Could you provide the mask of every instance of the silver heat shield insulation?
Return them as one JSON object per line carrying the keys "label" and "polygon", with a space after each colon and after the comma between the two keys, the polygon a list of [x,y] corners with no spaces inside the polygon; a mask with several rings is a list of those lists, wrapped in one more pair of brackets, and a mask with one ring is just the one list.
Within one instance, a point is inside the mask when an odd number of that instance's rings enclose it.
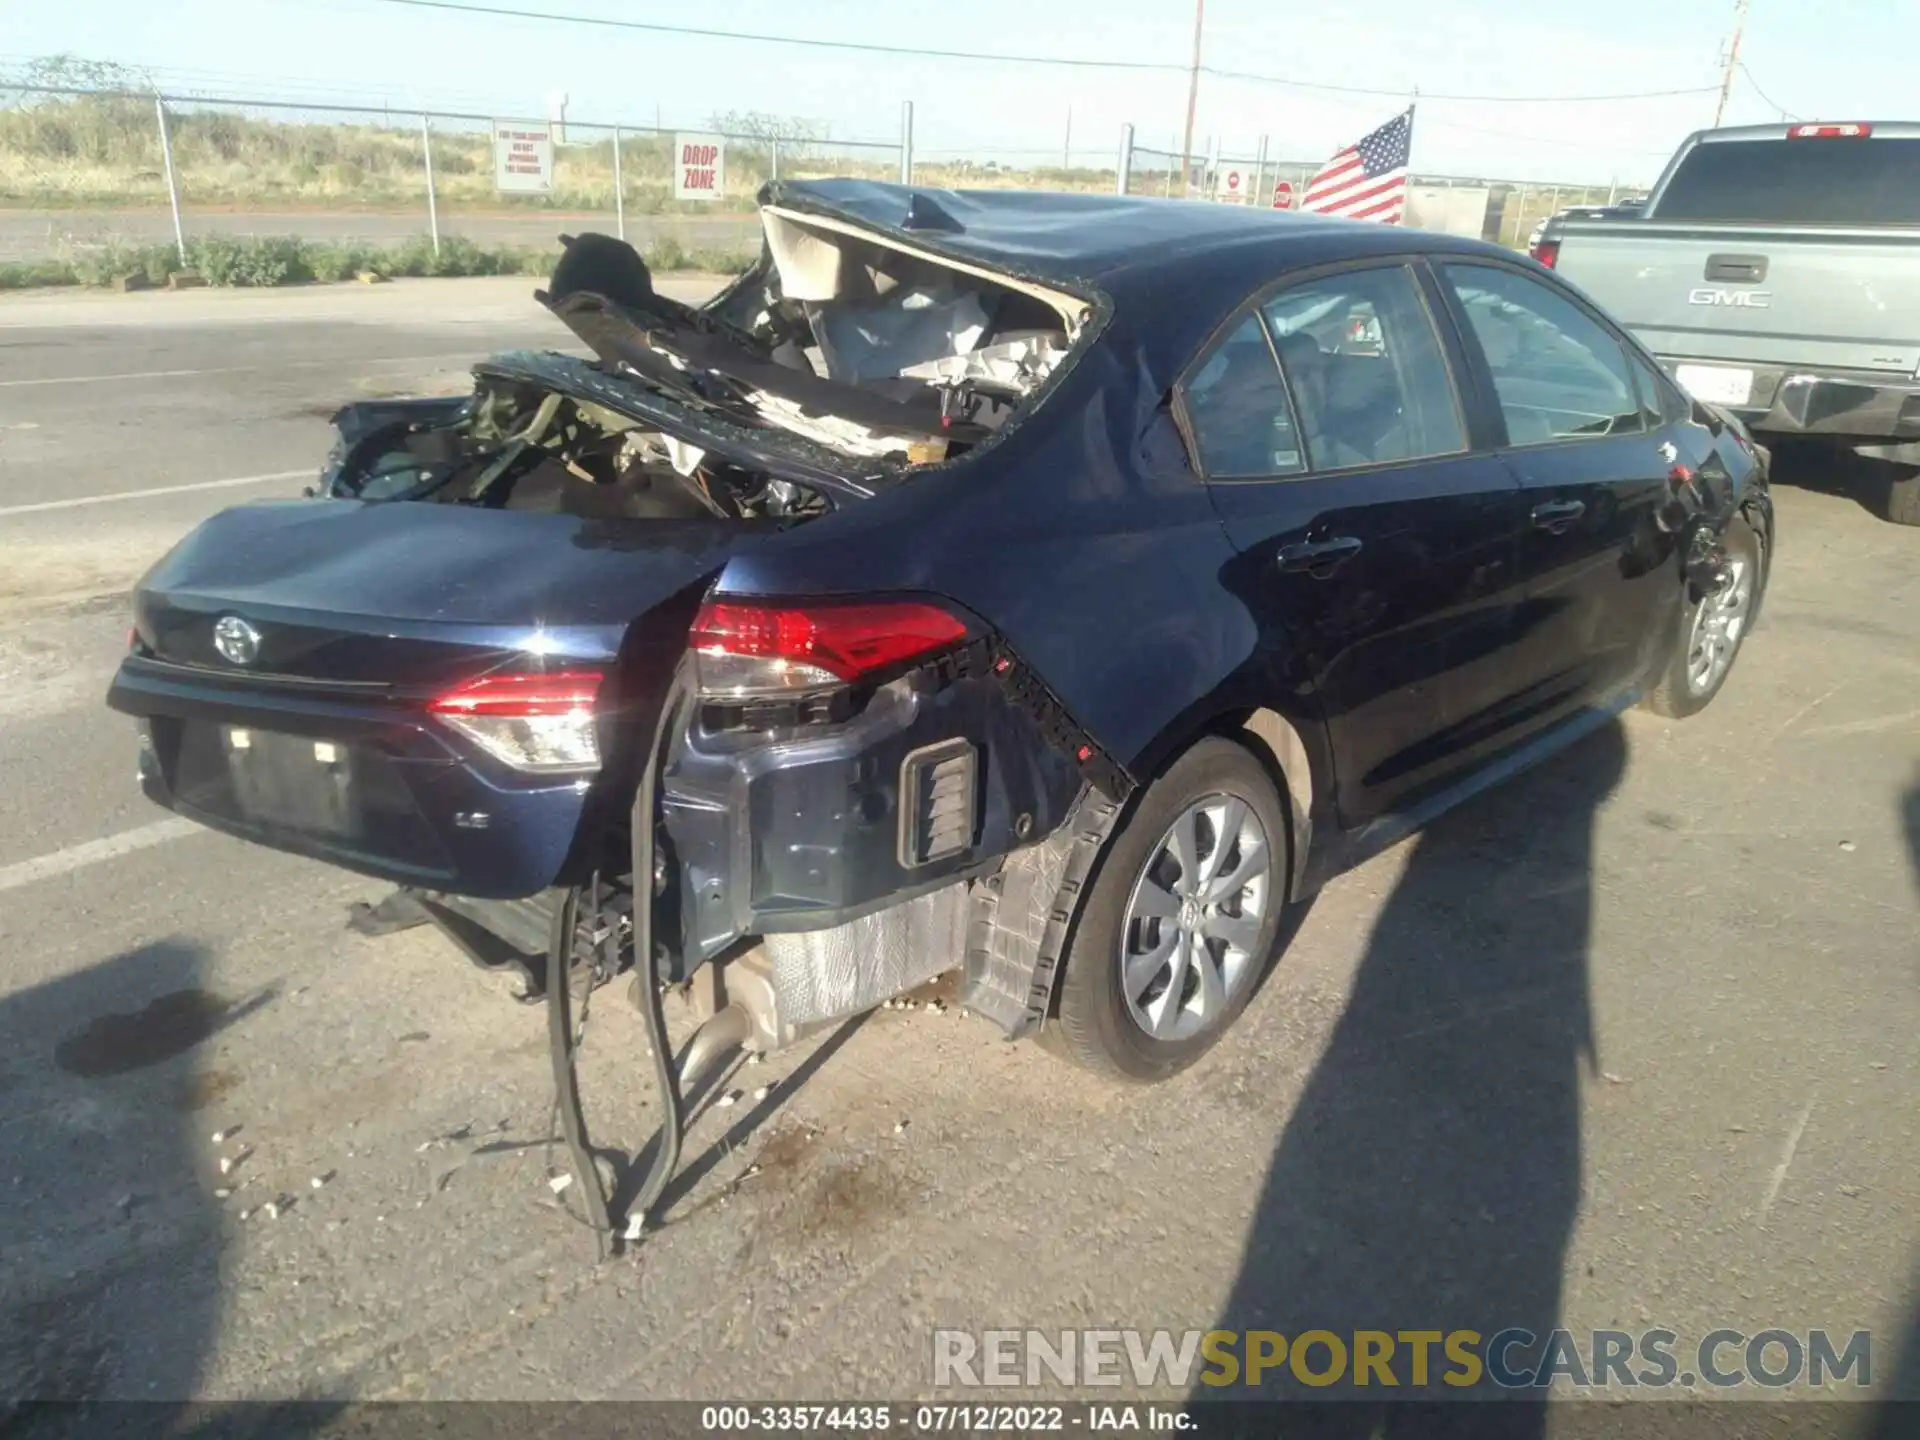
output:
{"label": "silver heat shield insulation", "polygon": [[963,881],[839,926],[821,930],[764,935],[761,940],[772,965],[772,983],[782,1022],[797,1025],[859,1013],[964,962],[968,915],[968,884]]}

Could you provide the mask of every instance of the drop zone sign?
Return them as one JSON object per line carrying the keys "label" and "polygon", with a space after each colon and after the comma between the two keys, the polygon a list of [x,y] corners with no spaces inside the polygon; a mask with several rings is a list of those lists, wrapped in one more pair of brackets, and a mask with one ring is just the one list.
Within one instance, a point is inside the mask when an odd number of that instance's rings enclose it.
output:
{"label": "drop zone sign", "polygon": [[675,164],[674,169],[674,199],[679,200],[720,201],[724,193],[725,138],[721,135],[676,133],[674,137]]}

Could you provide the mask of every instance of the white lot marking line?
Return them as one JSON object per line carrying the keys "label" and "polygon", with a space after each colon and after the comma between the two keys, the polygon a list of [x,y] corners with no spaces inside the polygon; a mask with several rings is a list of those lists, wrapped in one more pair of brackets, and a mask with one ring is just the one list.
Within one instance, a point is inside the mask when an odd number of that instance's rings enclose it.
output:
{"label": "white lot marking line", "polygon": [[304,478],[316,478],[317,468],[189,483],[147,489],[77,497],[5,507],[0,507],[0,518],[25,514],[50,512],[121,501],[139,500],[166,495],[230,488]]}
{"label": "white lot marking line", "polygon": [[466,350],[459,352],[445,352],[433,355],[293,361],[270,361],[248,366],[194,368],[77,376],[0,380],[0,388],[11,388],[253,373],[261,371],[294,368],[333,368],[350,369],[370,365],[416,364],[456,360],[473,360],[475,352]]}
{"label": "white lot marking line", "polygon": [[1760,1219],[1765,1219],[1781,1189],[1814,1105],[1814,1100],[1810,1097],[1789,1135],[1780,1160],[1773,1171],[1760,1210]]}
{"label": "white lot marking line", "polygon": [[97,840],[82,843],[39,857],[0,868],[0,892],[4,892],[193,834],[203,833],[203,827],[183,818],[174,817]]}

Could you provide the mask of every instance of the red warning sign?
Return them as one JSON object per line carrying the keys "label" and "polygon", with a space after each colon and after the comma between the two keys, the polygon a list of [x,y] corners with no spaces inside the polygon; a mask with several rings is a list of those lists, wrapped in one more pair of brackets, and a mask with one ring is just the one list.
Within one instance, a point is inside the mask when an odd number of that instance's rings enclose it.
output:
{"label": "red warning sign", "polygon": [[1292,183],[1282,180],[1277,182],[1274,188],[1272,200],[1272,208],[1287,210],[1293,209],[1294,203],[1294,193]]}

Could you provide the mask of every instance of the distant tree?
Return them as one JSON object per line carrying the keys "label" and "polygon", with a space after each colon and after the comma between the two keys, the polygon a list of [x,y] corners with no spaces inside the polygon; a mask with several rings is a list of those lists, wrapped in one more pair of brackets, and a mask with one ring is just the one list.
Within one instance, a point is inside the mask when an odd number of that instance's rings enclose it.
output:
{"label": "distant tree", "polygon": [[800,117],[786,117],[754,111],[729,111],[711,114],[708,125],[715,131],[742,138],[755,147],[764,150],[777,143],[783,154],[797,158],[807,156],[809,147],[827,139],[828,126]]}
{"label": "distant tree", "polygon": [[90,59],[69,53],[33,58],[22,67],[19,84],[33,86],[100,91],[150,91],[155,87],[150,73],[142,68],[128,66],[115,62]]}

